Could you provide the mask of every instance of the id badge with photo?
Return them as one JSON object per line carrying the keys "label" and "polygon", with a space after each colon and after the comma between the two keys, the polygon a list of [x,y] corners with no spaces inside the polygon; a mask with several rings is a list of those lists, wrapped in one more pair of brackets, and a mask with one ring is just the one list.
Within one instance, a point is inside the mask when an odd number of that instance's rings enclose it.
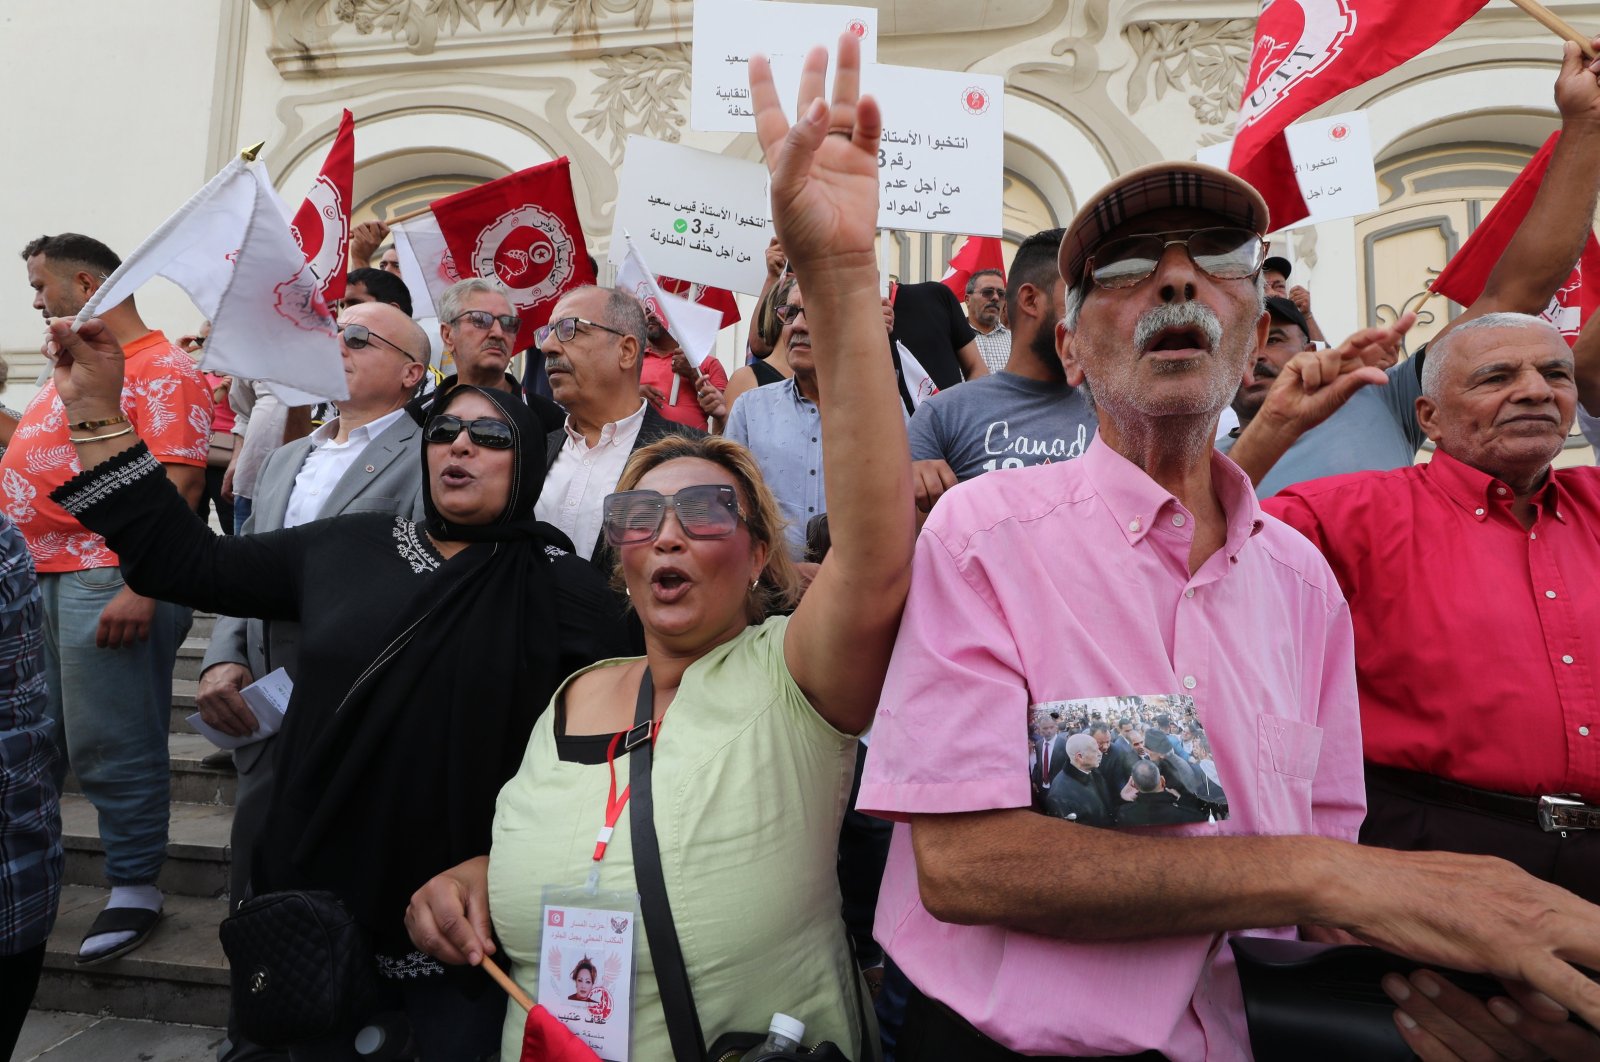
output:
{"label": "id badge with photo", "polygon": [[543,891],[538,989],[535,999],[606,1062],[630,1062],[636,934],[641,911],[637,893],[596,891],[583,887],[570,888],[547,886]]}

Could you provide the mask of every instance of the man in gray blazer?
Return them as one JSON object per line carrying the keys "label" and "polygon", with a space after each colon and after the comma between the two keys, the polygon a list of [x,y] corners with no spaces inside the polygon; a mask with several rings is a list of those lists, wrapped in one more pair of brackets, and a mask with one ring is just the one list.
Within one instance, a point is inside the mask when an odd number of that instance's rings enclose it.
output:
{"label": "man in gray blazer", "polygon": [[[339,415],[310,435],[277,448],[261,471],[252,514],[241,531],[246,534],[270,531],[348,512],[382,511],[417,520],[423,516],[419,427],[403,409],[424,376],[429,347],[426,334],[397,307],[376,302],[350,306],[340,315],[341,345],[350,398],[339,403]],[[200,679],[197,701],[205,722],[237,737],[255,731],[255,719],[238,694],[242,687],[282,666],[293,679],[298,655],[299,625],[293,622],[221,617],[217,621]],[[271,738],[239,748],[234,757],[239,776],[232,835],[231,900],[236,905],[245,898],[251,849],[270,798],[275,740]]]}

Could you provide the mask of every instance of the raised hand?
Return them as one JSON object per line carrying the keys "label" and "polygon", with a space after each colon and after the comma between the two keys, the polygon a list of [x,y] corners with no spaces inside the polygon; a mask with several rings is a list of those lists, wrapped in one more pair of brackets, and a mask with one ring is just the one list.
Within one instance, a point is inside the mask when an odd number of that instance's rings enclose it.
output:
{"label": "raised hand", "polygon": [[100,318],[91,318],[74,333],[69,318],[52,318],[49,323],[46,351],[54,359],[53,380],[70,420],[74,422],[119,416],[124,374],[124,356],[120,345]]}
{"label": "raised hand", "polygon": [[1357,331],[1336,349],[1316,351],[1303,351],[1290,360],[1264,399],[1258,418],[1293,426],[1301,434],[1332,416],[1362,386],[1387,384],[1387,378],[1379,365],[1393,363],[1404,335],[1415,324],[1416,314],[1408,312],[1392,326]]}
{"label": "raised hand", "polygon": [[[1562,65],[1555,87],[1555,101],[1563,119],[1600,121],[1600,59],[1589,60],[1576,43],[1565,42]],[[1600,52],[1600,36],[1591,41],[1591,51]]]}
{"label": "raised hand", "polygon": [[748,68],[758,136],[771,174],[771,196],[774,224],[783,249],[797,266],[816,266],[840,260],[876,265],[875,244],[879,183],[878,154],[882,126],[880,111],[872,97],[859,97],[860,53],[858,40],[848,32],[839,38],[832,105],[823,98],[828,53],[820,46],[808,52],[801,75],[799,97],[802,116],[791,128],[777,94],[768,61],[762,56],[752,56]]}

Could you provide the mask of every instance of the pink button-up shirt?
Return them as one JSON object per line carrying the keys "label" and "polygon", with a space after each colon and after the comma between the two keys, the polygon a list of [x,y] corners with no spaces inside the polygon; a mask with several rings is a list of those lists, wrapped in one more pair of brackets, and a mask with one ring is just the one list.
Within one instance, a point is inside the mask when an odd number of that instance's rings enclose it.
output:
{"label": "pink button-up shirt", "polygon": [[[1166,836],[1318,834],[1353,841],[1365,810],[1350,615],[1327,564],[1302,536],[1261,512],[1246,476],[1225,457],[1213,456],[1212,472],[1227,519],[1226,543],[1191,576],[1187,570],[1194,516],[1142,471],[1097,439],[1081,460],[1009,471],[964,483],[942,497],[919,538],[910,594],[874,729],[857,807],[890,818],[1031,806],[1026,715],[1030,704],[1124,695],[1188,694],[1205,729],[1231,812],[1225,820],[1184,826],[1137,828]],[[877,937],[917,986],[1014,1051],[1068,1055],[1126,1054],[1156,1048],[1174,1061],[1250,1058],[1238,979],[1222,934],[1083,944],[991,926],[959,926],[936,921],[920,903],[908,826],[897,826],[877,911]],[[1136,924],[1142,903],[1138,883],[1105,866],[1105,884],[1126,894],[1128,919]]]}

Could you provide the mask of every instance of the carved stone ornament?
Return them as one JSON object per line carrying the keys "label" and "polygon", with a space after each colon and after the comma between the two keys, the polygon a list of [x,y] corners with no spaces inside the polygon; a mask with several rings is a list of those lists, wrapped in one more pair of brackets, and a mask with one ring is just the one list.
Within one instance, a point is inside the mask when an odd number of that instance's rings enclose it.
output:
{"label": "carved stone ornament", "polygon": [[637,134],[676,143],[686,122],[678,104],[686,98],[690,71],[690,59],[685,45],[666,47],[645,47],[617,55],[601,55],[601,66],[593,71],[600,80],[594,94],[596,106],[575,116],[584,123],[582,133],[597,141],[602,134],[609,137],[612,163],[621,164],[628,134]]}
{"label": "carved stone ornament", "polygon": [[1168,90],[1192,90],[1188,100],[1198,121],[1205,125],[1222,126],[1237,108],[1254,39],[1255,18],[1134,23],[1123,30],[1136,61],[1128,82],[1127,111],[1132,115],[1148,101],[1152,86],[1156,100],[1163,99]]}
{"label": "carved stone ornament", "polygon": [[635,27],[648,28],[656,0],[255,0],[263,8],[276,10],[276,34],[280,44],[292,41],[305,45],[323,44],[344,24],[362,35],[382,34],[401,40],[412,53],[426,54],[434,50],[439,37],[457,35],[464,24],[476,30],[484,30],[486,18],[491,26],[526,26],[532,16],[536,26],[549,14],[554,19],[547,29],[556,34],[597,35],[602,21],[610,15],[632,12]]}

